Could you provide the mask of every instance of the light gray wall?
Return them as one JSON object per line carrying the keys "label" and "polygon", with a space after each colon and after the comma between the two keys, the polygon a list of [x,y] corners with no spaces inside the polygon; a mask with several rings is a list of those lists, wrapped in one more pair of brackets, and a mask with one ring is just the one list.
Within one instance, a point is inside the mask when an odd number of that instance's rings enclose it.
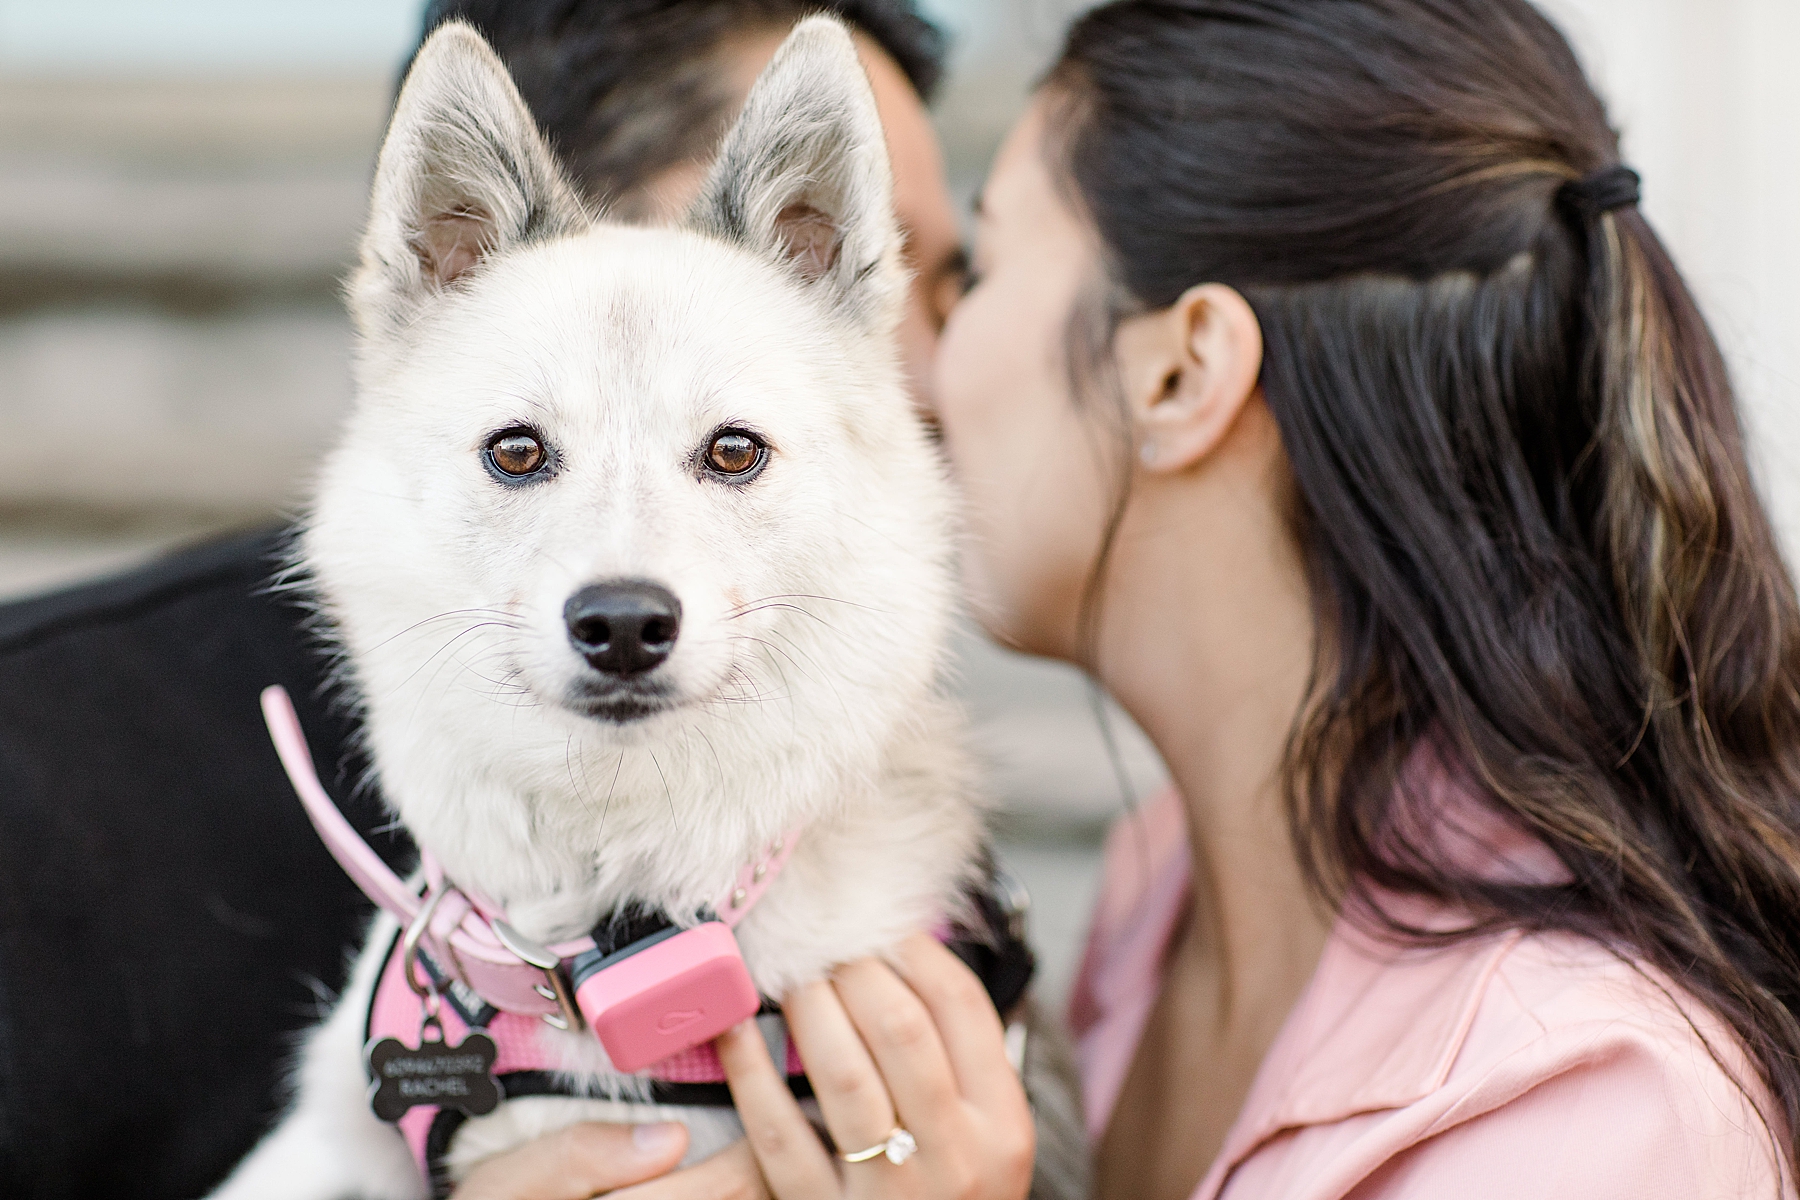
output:
{"label": "light gray wall", "polygon": [[1800,561],[1800,117],[1800,3],[1795,0],[1543,0],[1545,7],[1564,27],[1605,96],[1624,135],[1625,158],[1645,176],[1643,210],[1664,238],[1700,300],[1729,357],[1744,405],[1755,464],[1793,561]]}
{"label": "light gray wall", "polygon": [[[247,6],[224,0],[145,6],[117,0],[0,0],[0,447],[0,592],[43,583],[42,569],[9,570],[4,545],[38,528],[74,528],[46,510],[101,512],[115,529],[154,510],[195,528],[265,513],[291,502],[347,399],[346,337],[333,285],[348,260],[395,63],[411,38],[415,0],[336,0],[308,6]],[[1800,177],[1800,74],[1787,68],[1800,43],[1800,5],[1790,0],[1549,0],[1614,100],[1631,159],[1646,173],[1646,210],[1668,239],[1719,329],[1743,388],[1762,479],[1786,530],[1800,530],[1800,240],[1793,223]],[[1078,0],[933,0],[928,5],[956,32],[956,57],[939,113],[954,182],[966,199]]]}

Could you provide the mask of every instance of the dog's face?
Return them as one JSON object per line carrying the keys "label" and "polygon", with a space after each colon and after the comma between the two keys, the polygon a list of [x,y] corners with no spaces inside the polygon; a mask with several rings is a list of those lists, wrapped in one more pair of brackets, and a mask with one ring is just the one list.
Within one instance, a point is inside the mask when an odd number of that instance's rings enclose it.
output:
{"label": "dog's face", "polygon": [[[922,550],[910,511],[920,500],[920,463],[889,362],[857,364],[852,342],[803,299],[782,271],[693,235],[598,226],[592,233],[503,259],[413,330],[392,394],[370,403],[332,477],[333,490],[352,499],[351,524],[389,559],[378,567],[410,620],[466,614],[414,640],[435,652],[453,629],[492,620],[505,634],[484,639],[480,659],[454,646],[433,684],[558,708],[621,733],[680,710],[782,693],[830,665],[791,661],[789,619],[855,625],[854,605],[887,606],[910,591],[908,555]],[[353,627],[366,582],[336,597]],[[379,491],[405,496],[403,505],[383,504]],[[398,633],[390,617],[370,633]]]}
{"label": "dog's face", "polygon": [[[625,830],[639,793],[680,818],[682,805],[780,808],[775,798],[851,770],[934,681],[949,608],[947,498],[940,465],[906,397],[892,342],[904,282],[880,125],[848,36],[829,21],[803,23],[759,81],[686,228],[650,230],[590,221],[557,170],[498,61],[470,30],[451,26],[432,37],[409,76],[381,157],[371,225],[351,300],[363,338],[358,406],[345,441],[329,462],[304,547],[308,569],[346,647],[384,781],[414,827],[447,819],[431,795],[473,790],[504,808],[512,795],[565,838],[597,838],[604,797]],[[766,811],[745,817],[760,828],[796,815]]]}

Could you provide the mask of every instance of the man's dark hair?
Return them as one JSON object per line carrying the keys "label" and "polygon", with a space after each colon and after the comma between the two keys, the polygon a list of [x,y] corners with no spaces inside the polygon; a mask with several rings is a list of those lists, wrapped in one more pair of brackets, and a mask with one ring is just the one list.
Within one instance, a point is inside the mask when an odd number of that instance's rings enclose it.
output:
{"label": "man's dark hair", "polygon": [[537,122],[578,183],[593,200],[619,202],[667,169],[709,157],[739,99],[720,61],[732,38],[781,28],[817,11],[835,14],[876,42],[893,58],[923,98],[929,99],[941,76],[945,43],[940,31],[918,14],[912,0],[432,0],[425,13],[423,35],[450,19],[466,20],[485,36],[506,63]]}

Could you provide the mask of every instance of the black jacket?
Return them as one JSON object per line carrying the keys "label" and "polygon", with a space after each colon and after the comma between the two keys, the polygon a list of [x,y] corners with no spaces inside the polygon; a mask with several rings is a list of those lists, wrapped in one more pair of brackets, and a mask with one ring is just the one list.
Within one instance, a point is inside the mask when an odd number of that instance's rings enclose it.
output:
{"label": "black jacket", "polygon": [[402,838],[377,832],[384,819],[374,795],[352,793],[364,765],[349,748],[351,725],[323,695],[324,659],[304,630],[301,609],[266,590],[285,533],[270,531],[187,550],[122,577],[0,608],[0,1197],[188,1197],[206,1194],[271,1124],[297,1038],[342,985],[370,908],[320,844],[283,774],[262,726],[257,695],[269,683],[283,683],[295,699],[327,786],[361,832],[399,869],[411,860]]}

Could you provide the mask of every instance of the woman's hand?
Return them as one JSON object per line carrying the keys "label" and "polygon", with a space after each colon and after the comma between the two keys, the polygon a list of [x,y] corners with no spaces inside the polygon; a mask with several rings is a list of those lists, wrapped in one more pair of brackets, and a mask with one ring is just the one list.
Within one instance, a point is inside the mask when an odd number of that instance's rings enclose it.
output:
{"label": "woman's hand", "polygon": [[826,1126],[840,1150],[853,1152],[883,1144],[897,1126],[914,1136],[918,1152],[899,1165],[882,1156],[847,1164],[827,1150],[796,1103],[753,1022],[744,1023],[715,1042],[748,1138],[703,1164],[622,1192],[618,1200],[808,1200],[930,1198],[934,1200],[1022,1200],[1030,1189],[1036,1134],[1022,1084],[1006,1057],[1003,1027],[977,977],[936,940],[920,934],[901,944],[890,964],[870,959],[842,967],[831,980],[801,988],[783,1004],[790,1031],[812,1083]]}
{"label": "woman's hand", "polygon": [[677,1123],[627,1125],[583,1123],[545,1136],[480,1163],[453,1193],[452,1200],[583,1200],[665,1174],[679,1162],[688,1144],[687,1128]]}

